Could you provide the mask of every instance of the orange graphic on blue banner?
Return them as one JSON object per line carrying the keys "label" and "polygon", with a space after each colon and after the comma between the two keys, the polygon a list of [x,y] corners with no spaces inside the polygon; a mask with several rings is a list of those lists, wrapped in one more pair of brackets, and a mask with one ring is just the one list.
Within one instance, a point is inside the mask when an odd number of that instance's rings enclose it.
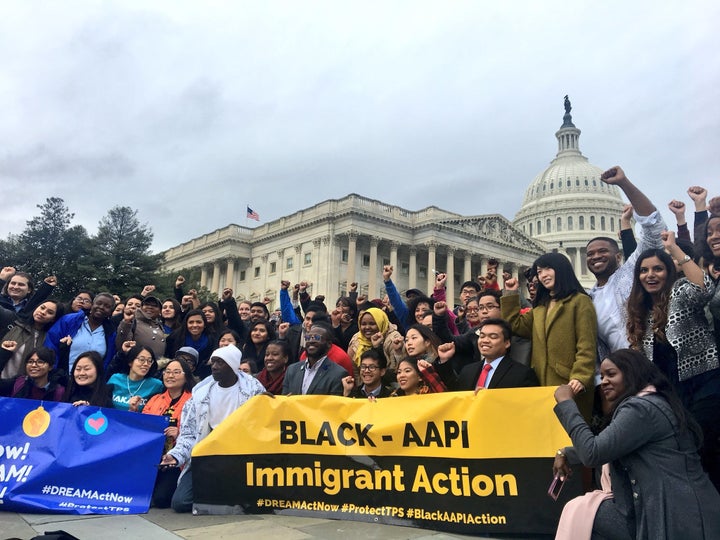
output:
{"label": "orange graphic on blue banner", "polygon": [[25,434],[30,437],[37,437],[43,434],[48,428],[50,424],[50,416],[41,405],[38,408],[29,412],[24,416],[22,427]]}

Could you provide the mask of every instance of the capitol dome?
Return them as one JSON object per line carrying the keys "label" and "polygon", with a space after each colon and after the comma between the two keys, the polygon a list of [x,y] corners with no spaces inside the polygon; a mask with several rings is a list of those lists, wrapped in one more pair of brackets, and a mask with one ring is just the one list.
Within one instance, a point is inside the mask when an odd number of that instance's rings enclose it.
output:
{"label": "capitol dome", "polygon": [[624,203],[617,187],[603,183],[600,179],[603,169],[591,164],[579,150],[579,137],[581,132],[572,122],[570,102],[566,95],[563,123],[555,135],[558,141],[558,152],[548,168],[536,176],[526,190],[522,205],[513,222],[514,226],[532,238],[544,242],[550,251],[558,251],[564,253],[570,258],[576,274],[583,285],[590,286],[594,283],[594,277],[588,272],[585,262],[585,247],[588,241],[597,236],[617,237],[620,226],[620,217]]}

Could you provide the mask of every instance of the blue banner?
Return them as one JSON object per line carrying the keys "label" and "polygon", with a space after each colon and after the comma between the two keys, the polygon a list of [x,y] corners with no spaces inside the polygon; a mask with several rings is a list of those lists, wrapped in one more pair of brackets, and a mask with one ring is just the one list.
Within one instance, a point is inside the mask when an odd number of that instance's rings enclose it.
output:
{"label": "blue banner", "polygon": [[82,514],[134,514],[147,512],[165,439],[163,431],[168,424],[165,417],[134,413],[90,406],[75,407],[67,403],[44,402],[26,399],[0,398],[0,511]]}

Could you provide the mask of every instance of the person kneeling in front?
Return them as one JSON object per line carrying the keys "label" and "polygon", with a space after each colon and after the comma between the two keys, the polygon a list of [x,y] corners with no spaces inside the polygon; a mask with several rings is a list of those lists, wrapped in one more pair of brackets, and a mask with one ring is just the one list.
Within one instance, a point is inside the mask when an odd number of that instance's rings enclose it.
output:
{"label": "person kneeling in front", "polygon": [[179,513],[192,511],[193,499],[191,465],[190,460],[193,447],[204,438],[226,418],[252,397],[264,393],[265,389],[256,379],[240,371],[242,352],[232,344],[213,351],[210,359],[212,376],[205,379],[193,388],[192,396],[184,406],[180,422],[181,430],[174,448],[164,455],[161,461],[161,466],[173,467],[178,466],[184,467],[178,481],[178,485],[171,502],[172,509]]}

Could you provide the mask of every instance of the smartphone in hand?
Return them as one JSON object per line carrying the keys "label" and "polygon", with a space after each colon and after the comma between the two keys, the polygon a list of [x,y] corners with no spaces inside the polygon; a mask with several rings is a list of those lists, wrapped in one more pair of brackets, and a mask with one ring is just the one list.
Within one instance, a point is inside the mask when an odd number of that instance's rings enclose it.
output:
{"label": "smartphone in hand", "polygon": [[553,476],[553,480],[550,485],[547,493],[553,500],[557,501],[563,486],[564,486],[565,480],[561,480],[559,476]]}

